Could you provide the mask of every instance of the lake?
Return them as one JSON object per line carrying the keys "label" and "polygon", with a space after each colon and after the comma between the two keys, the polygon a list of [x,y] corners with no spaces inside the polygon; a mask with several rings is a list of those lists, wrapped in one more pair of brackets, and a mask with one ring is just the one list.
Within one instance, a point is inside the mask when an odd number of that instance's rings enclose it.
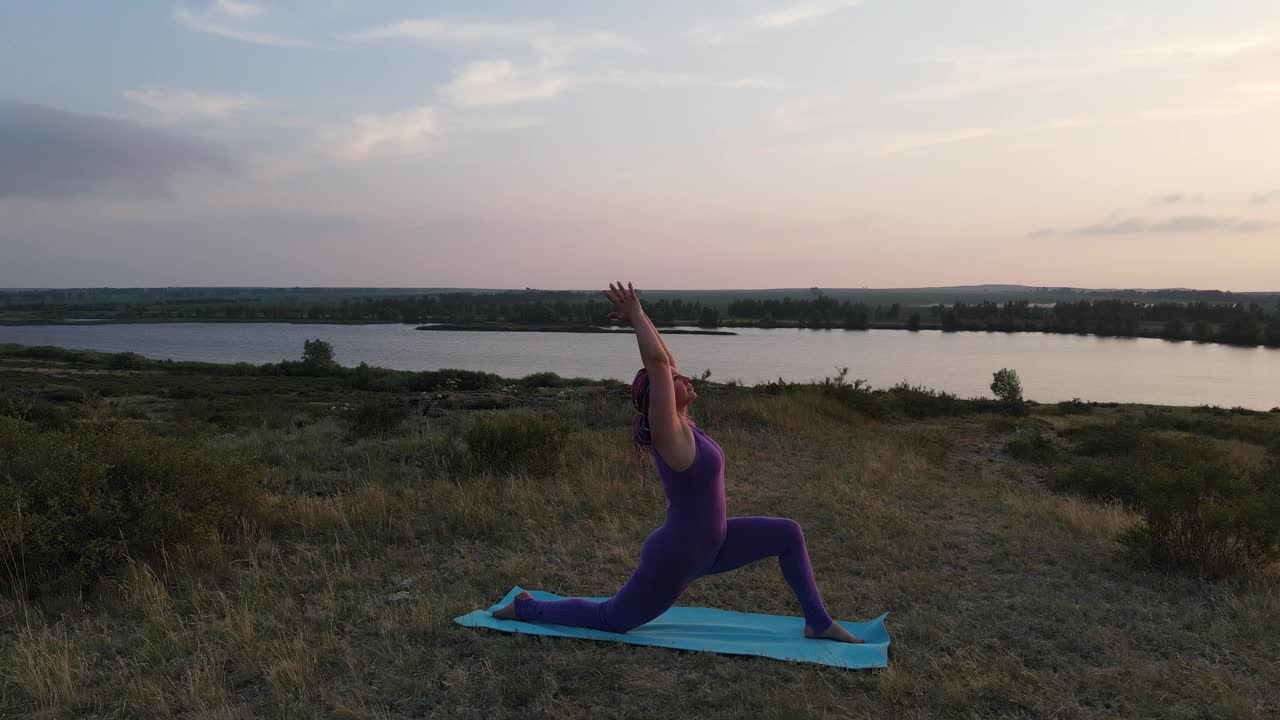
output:
{"label": "lake", "polygon": [[[806,382],[836,375],[838,367],[849,367],[848,381],[863,377],[877,388],[904,381],[966,396],[990,396],[991,373],[1006,366],[1019,372],[1027,398],[1045,403],[1072,399],[1163,404],[1239,406],[1264,410],[1280,405],[1280,350],[1143,339],[1048,334],[877,330],[865,331],[745,328],[737,336],[665,335],[667,343],[684,373],[694,377],[709,368],[714,382],[738,379],[747,384],[782,378],[789,382]],[[60,346],[114,352],[132,351],[147,357],[205,361],[261,363],[300,358],[305,338],[321,338],[333,344],[338,362],[411,370],[454,368],[488,371],[513,378],[548,370],[568,377],[611,378],[629,382],[640,365],[635,337],[629,333],[608,334],[457,331],[417,331],[414,325],[336,325],[268,323],[159,323],[73,326],[0,326],[0,343]]]}

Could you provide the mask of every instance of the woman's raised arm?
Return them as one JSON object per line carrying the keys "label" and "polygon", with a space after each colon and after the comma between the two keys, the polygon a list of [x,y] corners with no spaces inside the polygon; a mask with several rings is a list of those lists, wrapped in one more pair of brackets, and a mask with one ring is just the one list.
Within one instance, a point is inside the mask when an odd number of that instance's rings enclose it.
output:
{"label": "woman's raised arm", "polygon": [[654,326],[642,309],[637,295],[629,283],[625,287],[619,282],[616,287],[610,282],[610,290],[605,291],[606,296],[617,306],[617,310],[610,314],[610,318],[628,322],[635,332],[642,361],[645,366],[658,362],[669,364],[674,367],[674,363],[664,342]]}

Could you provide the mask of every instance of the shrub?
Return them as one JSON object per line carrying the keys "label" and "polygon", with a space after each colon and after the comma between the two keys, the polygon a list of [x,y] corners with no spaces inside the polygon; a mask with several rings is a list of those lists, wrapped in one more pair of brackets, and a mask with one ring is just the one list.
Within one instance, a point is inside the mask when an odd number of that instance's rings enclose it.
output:
{"label": "shrub", "polygon": [[1184,443],[1144,478],[1140,490],[1146,524],[1127,538],[1129,542],[1145,549],[1156,564],[1166,567],[1190,569],[1210,579],[1258,570],[1278,559],[1277,546],[1280,541],[1280,466],[1273,460],[1267,471],[1250,476],[1237,472],[1221,455],[1198,443]]}
{"label": "shrub", "polygon": [[446,368],[439,370],[413,373],[406,383],[408,390],[415,391],[453,390],[470,391],[498,390],[503,384],[503,379],[497,374],[479,371]]}
{"label": "shrub", "polygon": [[1067,401],[1060,401],[1057,405],[1059,412],[1065,415],[1076,414],[1087,414],[1093,412],[1093,406],[1077,397]]}
{"label": "shrub", "polygon": [[172,399],[181,399],[183,400],[195,398],[198,394],[195,389],[185,386],[177,386],[167,389],[167,396]]}
{"label": "shrub", "polygon": [[117,369],[133,369],[141,367],[146,364],[146,360],[142,355],[131,352],[123,352],[109,355],[108,366]]}
{"label": "shrub", "polygon": [[519,380],[519,384],[525,387],[564,387],[570,385],[571,383],[554,372],[547,371],[529,374]]}
{"label": "shrub", "polygon": [[833,398],[865,415],[873,418],[882,419],[889,415],[890,408],[880,395],[875,393],[865,379],[855,379],[852,384],[847,382],[848,367],[841,367],[835,378],[825,377],[818,386],[823,394]]}
{"label": "shrub", "polygon": [[1072,459],[1070,463],[1053,471],[1047,478],[1048,486],[1055,491],[1074,493],[1101,500],[1118,500],[1134,508],[1138,503],[1138,470],[1134,462],[1112,458],[1085,457]]}
{"label": "shrub", "polygon": [[75,386],[55,385],[44,388],[38,392],[38,396],[42,399],[52,402],[80,402],[85,400],[86,396],[83,390]]}
{"label": "shrub", "polygon": [[367,363],[362,361],[350,373],[347,379],[349,385],[355,388],[363,390],[370,390],[373,384],[373,373],[371,368]]}
{"label": "shrub", "polygon": [[1143,431],[1137,424],[1125,422],[1089,425],[1068,430],[1064,434],[1076,443],[1074,450],[1076,454],[1088,457],[1118,457],[1135,452],[1142,444]]}
{"label": "shrub", "polygon": [[67,581],[84,586],[127,556],[142,556],[166,543],[188,541],[200,532],[232,529],[239,515],[251,509],[256,498],[251,471],[237,460],[211,456],[206,449],[179,445],[126,426],[81,427],[71,431],[39,433],[14,420],[0,419],[0,549],[9,560],[0,582],[11,590],[25,589],[37,592],[49,583]]}
{"label": "shrub", "polygon": [[17,392],[0,398],[0,416],[6,417],[32,424],[40,432],[69,429],[73,424],[73,413],[47,401],[33,397],[29,393]]}
{"label": "shrub", "polygon": [[563,467],[563,455],[569,429],[565,421],[537,413],[522,411],[511,411],[475,418],[463,433],[469,459],[475,468],[496,473],[524,472],[536,476],[548,476],[557,473]]}
{"label": "shrub", "polygon": [[362,437],[385,434],[393,431],[408,417],[410,408],[407,404],[379,399],[370,399],[344,410],[341,415],[347,422],[349,431],[353,436]]}
{"label": "shrub", "polygon": [[1018,459],[1039,464],[1050,464],[1057,458],[1058,450],[1052,439],[1038,431],[1031,428],[1020,428],[1006,444],[1005,449],[1010,455]]}
{"label": "shrub", "polygon": [[957,416],[981,411],[985,403],[962,399],[957,396],[946,392],[933,390],[922,386],[912,386],[906,382],[902,382],[887,390],[885,399],[893,406],[909,417],[924,417]]}
{"label": "shrub", "polygon": [[1123,538],[1126,542],[1143,550],[1160,567],[1189,569],[1211,578],[1257,569],[1277,559],[1277,544],[1280,540],[1280,463],[1273,455],[1265,471],[1249,475],[1236,470],[1221,452],[1203,438],[1168,438],[1137,434],[1137,446],[1130,447],[1135,431],[1130,427],[1115,425],[1110,428],[1126,438],[1120,442],[1105,443],[1093,437],[1095,455],[1078,458],[1049,477],[1050,487],[1105,499],[1118,499],[1143,514],[1146,523]]}

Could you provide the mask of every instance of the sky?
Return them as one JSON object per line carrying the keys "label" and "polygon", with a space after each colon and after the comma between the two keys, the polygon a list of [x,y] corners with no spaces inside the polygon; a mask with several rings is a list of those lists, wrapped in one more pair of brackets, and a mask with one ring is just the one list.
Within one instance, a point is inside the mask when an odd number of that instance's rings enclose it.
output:
{"label": "sky", "polygon": [[596,289],[618,279],[646,288],[906,287],[1001,283],[1047,286],[1280,290],[1280,5],[1273,0],[793,0],[509,1],[203,0],[122,2],[9,0],[0,5],[0,287],[239,285]]}

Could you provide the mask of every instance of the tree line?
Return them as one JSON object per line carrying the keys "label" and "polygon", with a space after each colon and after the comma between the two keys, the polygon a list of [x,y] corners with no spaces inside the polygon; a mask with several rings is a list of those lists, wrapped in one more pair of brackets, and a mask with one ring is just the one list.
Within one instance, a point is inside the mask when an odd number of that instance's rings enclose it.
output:
{"label": "tree line", "polygon": [[[1146,302],[1115,299],[1049,303],[1022,301],[939,304],[926,307],[839,301],[818,292],[811,298],[733,299],[723,307],[675,298],[641,302],[649,316],[659,325],[790,327],[861,329],[890,328],[1017,332],[1032,331],[1125,337],[1138,336],[1235,344],[1280,346],[1280,304],[1269,309],[1258,302]],[[581,291],[545,291],[528,288],[522,291],[357,296],[331,295],[278,297],[268,294],[247,299],[233,297],[199,298],[183,294],[142,301],[113,301],[100,295],[84,301],[59,303],[43,296],[38,300],[0,293],[0,308],[9,313],[26,311],[48,317],[94,317],[123,320],[175,320],[352,322],[459,323],[486,321],[511,323],[609,325],[610,302]]]}

